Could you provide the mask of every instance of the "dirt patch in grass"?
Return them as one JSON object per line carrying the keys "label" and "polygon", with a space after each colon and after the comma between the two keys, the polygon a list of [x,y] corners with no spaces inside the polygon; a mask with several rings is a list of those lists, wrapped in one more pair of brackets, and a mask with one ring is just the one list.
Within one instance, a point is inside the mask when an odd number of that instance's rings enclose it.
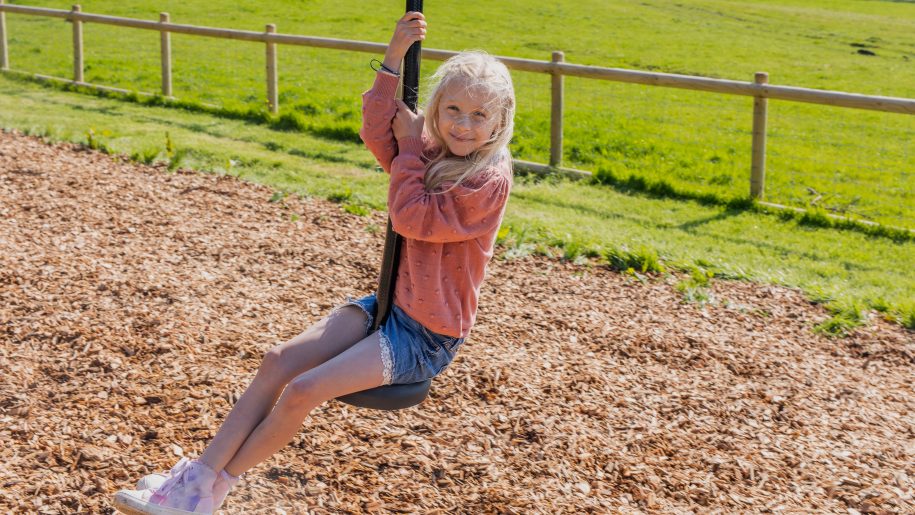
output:
{"label": "dirt patch in grass", "polygon": [[[610,511],[792,511],[912,513],[915,470],[915,344],[912,332],[877,319],[840,340],[815,335],[810,328],[830,316],[794,290],[741,282],[711,281],[712,304],[685,303],[673,275],[644,282],[603,269],[528,257],[493,262],[482,292],[478,324],[451,367],[435,380],[430,397],[421,406],[397,412],[366,411],[331,401],[315,409],[292,444],[250,472],[226,502],[226,513],[604,513]],[[165,470],[182,454],[198,454],[255,372],[265,350],[298,334],[345,298],[373,291],[383,243],[383,214],[355,217],[331,202],[290,198],[274,203],[269,188],[223,177],[137,165],[70,145],[49,146],[36,139],[0,133],[0,506],[3,512],[110,512],[112,495],[149,472]]]}

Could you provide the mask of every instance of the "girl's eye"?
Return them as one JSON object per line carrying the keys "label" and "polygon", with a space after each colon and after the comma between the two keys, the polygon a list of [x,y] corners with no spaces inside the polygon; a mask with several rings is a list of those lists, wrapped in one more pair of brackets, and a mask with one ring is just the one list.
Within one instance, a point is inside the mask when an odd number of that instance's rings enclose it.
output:
{"label": "girl's eye", "polygon": [[451,112],[457,112],[460,110],[455,106],[447,106],[447,108],[446,109]]}
{"label": "girl's eye", "polygon": [[480,119],[484,119],[486,118],[486,114],[480,111],[475,111],[471,114],[476,118]]}

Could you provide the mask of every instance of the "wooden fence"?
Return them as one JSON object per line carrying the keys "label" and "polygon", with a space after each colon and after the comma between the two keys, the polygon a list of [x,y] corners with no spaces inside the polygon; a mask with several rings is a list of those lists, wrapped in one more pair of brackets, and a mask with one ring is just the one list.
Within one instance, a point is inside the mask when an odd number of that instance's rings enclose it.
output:
{"label": "wooden fence", "polygon": [[[769,84],[767,73],[756,73],[753,82],[747,82],[681,75],[579,65],[564,62],[564,53],[556,51],[548,61],[496,56],[511,70],[551,74],[551,140],[549,165],[517,161],[520,166],[539,173],[559,173],[575,177],[590,176],[590,172],[561,168],[563,137],[563,76],[569,76],[754,97],[750,194],[752,198],[760,200],[764,198],[767,110],[767,99],[773,99],[915,115],[915,99],[863,95]],[[72,23],[73,39],[73,80],[34,75],[39,78],[64,81],[99,89],[129,93],[125,90],[85,83],[83,75],[83,50],[82,23],[96,23],[156,31],[160,32],[162,95],[172,97],[171,54],[170,33],[258,42],[265,44],[266,94],[270,110],[275,114],[279,111],[276,44],[293,45],[383,54],[387,45],[376,43],[296,35],[278,34],[274,24],[268,24],[263,32],[245,31],[171,23],[168,13],[161,13],[159,22],[86,13],[76,4],[70,11],[8,4],[0,0],[0,71],[10,71],[6,36],[5,13],[11,13],[62,18]],[[434,60],[446,60],[458,52],[423,48],[421,57]]]}

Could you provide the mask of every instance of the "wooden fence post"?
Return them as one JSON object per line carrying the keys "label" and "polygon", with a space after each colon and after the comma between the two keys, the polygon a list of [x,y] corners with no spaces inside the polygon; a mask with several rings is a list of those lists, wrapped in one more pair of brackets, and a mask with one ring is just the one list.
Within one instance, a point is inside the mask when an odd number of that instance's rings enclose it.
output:
{"label": "wooden fence post", "polygon": [[[554,69],[552,73],[551,96],[551,131],[550,158],[549,162],[550,166],[557,167],[561,166],[563,153],[563,124],[564,80],[563,75]],[[552,54],[552,63],[560,63],[564,61],[564,53],[560,51],[554,51]]]}
{"label": "wooden fence post", "polygon": [[[83,67],[83,39],[82,22],[76,18],[72,18],[73,30],[73,69],[74,81],[80,83],[84,82]],[[72,13],[81,13],[81,6],[77,4],[72,6]]]}
{"label": "wooden fence post", "polygon": [[[164,97],[172,97],[171,49],[170,40],[170,32],[163,29],[160,33],[161,65],[162,93]],[[160,23],[169,23],[170,19],[168,12],[163,12],[159,14],[160,19]]]}
{"label": "wooden fence post", "polygon": [[[0,70],[9,70],[9,62],[7,45],[5,12],[0,12]],[[0,0],[0,5],[4,4],[6,0]]]}
{"label": "wooden fence post", "polygon": [[[275,114],[278,113],[278,89],[276,44],[267,40],[266,47],[267,92],[268,101],[270,112]],[[268,24],[265,31],[269,34],[276,33],[276,24]]]}
{"label": "wooden fence post", "polygon": [[[766,148],[767,104],[767,98],[762,96],[755,96],[754,101],[752,151],[752,162],[750,191],[751,197],[757,200],[764,199]],[[755,83],[759,85],[768,84],[768,74],[764,72],[757,72],[754,77]]]}

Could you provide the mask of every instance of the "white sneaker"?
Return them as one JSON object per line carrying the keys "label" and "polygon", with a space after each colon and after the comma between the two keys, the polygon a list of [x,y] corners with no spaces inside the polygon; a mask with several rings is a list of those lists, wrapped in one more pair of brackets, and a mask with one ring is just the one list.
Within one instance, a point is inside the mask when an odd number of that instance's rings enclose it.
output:
{"label": "white sneaker", "polygon": [[[153,473],[145,476],[138,481],[132,494],[131,497],[139,498],[148,501],[153,492],[159,488],[168,478],[168,475],[160,473]],[[223,470],[219,474],[214,484],[213,490],[214,504],[214,511],[219,509],[224,502],[227,495],[233,486],[239,481],[240,477],[233,477]],[[143,498],[142,490],[150,490],[150,492]],[[125,493],[132,491],[124,490]]]}
{"label": "white sneaker", "polygon": [[137,482],[135,489],[138,490],[156,490],[168,479],[168,475],[160,473],[156,473],[145,476]]}
{"label": "white sneaker", "polygon": [[147,488],[135,490],[121,490],[114,497],[114,507],[129,515],[165,515],[212,514],[214,510],[213,495],[212,490],[218,474],[202,463],[183,458],[171,470],[168,477],[158,484],[161,475],[155,474],[142,478],[137,486],[155,486],[155,488]]}

